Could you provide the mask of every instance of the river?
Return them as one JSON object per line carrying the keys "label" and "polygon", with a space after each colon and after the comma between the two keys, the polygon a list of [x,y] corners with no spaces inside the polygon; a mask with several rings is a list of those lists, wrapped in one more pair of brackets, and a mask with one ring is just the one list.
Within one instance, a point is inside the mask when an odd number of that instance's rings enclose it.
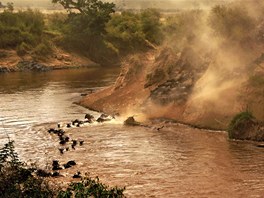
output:
{"label": "river", "polygon": [[57,139],[46,131],[48,125],[59,122],[67,122],[77,118],[82,120],[85,113],[98,114],[72,103],[79,100],[81,93],[88,93],[92,90],[101,88],[113,83],[119,72],[119,68],[111,68],[103,70],[99,68],[90,69],[53,71],[44,73],[12,73],[0,75],[0,135],[1,145],[7,141],[7,134],[15,141],[15,145],[20,157],[28,163],[35,163],[41,167],[48,165],[53,158],[62,161],[74,159],[78,165],[73,169],[67,172],[62,172],[66,177],[78,170],[82,172],[90,172],[92,176],[98,175],[102,181],[110,185],[126,186],[125,194],[129,197],[253,197],[264,197],[264,149],[256,147],[254,143],[248,142],[229,141],[225,132],[218,132],[194,129],[183,125],[171,124],[158,131],[152,128],[134,127],[126,127],[119,122],[91,125],[69,131],[71,137],[84,139],[85,143],[83,147],[79,147],[62,155],[58,151],[59,145]]}

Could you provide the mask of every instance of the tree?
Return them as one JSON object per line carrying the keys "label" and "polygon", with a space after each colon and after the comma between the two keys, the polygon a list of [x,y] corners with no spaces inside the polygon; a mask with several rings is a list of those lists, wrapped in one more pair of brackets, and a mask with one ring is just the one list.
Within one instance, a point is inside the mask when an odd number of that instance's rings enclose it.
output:
{"label": "tree", "polygon": [[105,28],[105,24],[111,19],[111,14],[115,12],[115,4],[113,3],[103,2],[99,0],[52,0],[53,3],[58,3],[62,5],[70,14],[71,15],[69,15],[71,19],[76,20],[73,18],[78,17],[79,22],[84,22],[80,24],[80,25],[86,29],[88,28],[90,32],[96,33],[105,33],[104,28]]}
{"label": "tree", "polygon": [[7,11],[12,12],[14,11],[14,4],[12,2],[8,2],[6,8],[7,6]]}
{"label": "tree", "polygon": [[162,26],[160,22],[161,15],[159,11],[154,9],[145,9],[141,14],[142,31],[145,33],[146,37],[146,39],[152,43],[157,44],[161,44],[163,36],[161,30],[161,26]]}

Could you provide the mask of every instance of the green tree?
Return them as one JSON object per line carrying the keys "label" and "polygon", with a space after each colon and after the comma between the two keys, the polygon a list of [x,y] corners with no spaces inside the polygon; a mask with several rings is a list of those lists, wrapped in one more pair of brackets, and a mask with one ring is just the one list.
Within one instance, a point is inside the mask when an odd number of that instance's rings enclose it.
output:
{"label": "green tree", "polygon": [[8,2],[6,7],[6,11],[13,12],[14,10],[14,4],[12,2]]}
{"label": "green tree", "polygon": [[138,49],[141,48],[144,43],[145,38],[145,34],[142,30],[141,22],[139,14],[137,14],[130,12],[122,12],[122,14],[120,15],[114,15],[110,21],[108,23],[106,27],[107,34],[107,38],[109,42],[113,43],[116,48],[121,52],[125,52]]}
{"label": "green tree", "polygon": [[62,5],[69,13],[67,22],[67,26],[65,29],[65,39],[64,43],[66,47],[71,49],[80,50],[91,59],[96,62],[102,64],[110,64],[114,63],[116,58],[115,53],[109,48],[104,40],[104,36],[106,32],[105,27],[106,23],[111,19],[111,14],[115,12],[115,4],[113,3],[103,2],[99,0],[52,0],[53,3],[58,3]]}
{"label": "green tree", "polygon": [[70,14],[69,13],[70,20],[74,23],[70,23],[73,25],[77,22],[79,22],[75,25],[76,31],[80,31],[80,28],[84,30],[81,32],[88,33],[96,34],[101,33],[105,33],[104,28],[105,30],[105,25],[111,18],[111,14],[115,12],[115,4],[113,3],[103,2],[99,0],[52,0],[53,3],[58,3],[62,5]]}
{"label": "green tree", "polygon": [[163,37],[161,30],[162,23],[161,25],[160,20],[161,16],[160,12],[154,9],[145,9],[141,14],[141,18],[142,30],[145,34],[146,39],[152,43],[157,44],[161,44]]}

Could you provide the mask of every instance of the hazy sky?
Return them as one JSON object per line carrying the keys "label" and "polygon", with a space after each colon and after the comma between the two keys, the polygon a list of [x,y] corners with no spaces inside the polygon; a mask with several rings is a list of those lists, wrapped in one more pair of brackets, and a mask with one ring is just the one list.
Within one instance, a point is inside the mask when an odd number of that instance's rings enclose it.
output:
{"label": "hazy sky", "polygon": [[[123,5],[128,8],[144,8],[145,6],[149,7],[166,8],[180,8],[193,6],[195,7],[212,5],[216,3],[220,3],[222,1],[228,2],[233,0],[111,0],[114,2],[119,3],[123,1]],[[0,0],[0,2],[1,2],[5,4],[8,2],[13,2],[16,8],[17,7],[30,7],[43,8],[47,8],[52,9],[57,7],[59,6],[55,6],[50,2],[53,0]]]}

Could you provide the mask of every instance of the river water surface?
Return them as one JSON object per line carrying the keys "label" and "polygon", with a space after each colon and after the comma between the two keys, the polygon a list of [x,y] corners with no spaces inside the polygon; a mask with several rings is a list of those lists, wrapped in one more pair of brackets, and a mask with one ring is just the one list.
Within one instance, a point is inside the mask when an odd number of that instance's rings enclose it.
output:
{"label": "river water surface", "polygon": [[[104,70],[96,68],[82,70],[65,70],[42,73],[13,73],[0,75],[0,134],[1,146],[7,141],[7,134],[15,141],[15,145],[21,158],[29,163],[35,163],[41,167],[48,165],[52,159],[58,159],[62,162],[75,159],[78,165],[69,171],[63,170],[62,174],[67,178],[79,169],[82,173],[89,172],[93,176],[99,176],[102,181],[110,185],[126,186],[126,196],[131,197],[264,197],[264,149],[256,147],[254,143],[229,141],[226,133],[194,129],[187,126],[171,124],[158,131],[152,128],[132,127],[124,127],[121,121],[109,123],[91,125],[73,129],[67,131],[72,138],[85,140],[85,144],[62,155],[58,152],[59,143],[56,137],[47,133],[47,126],[57,122],[66,122],[77,118],[81,120],[86,112],[97,114],[72,103],[80,99],[80,93],[88,93],[92,89],[98,89],[113,83],[120,69],[114,68]],[[62,177],[61,181],[66,180]]]}

